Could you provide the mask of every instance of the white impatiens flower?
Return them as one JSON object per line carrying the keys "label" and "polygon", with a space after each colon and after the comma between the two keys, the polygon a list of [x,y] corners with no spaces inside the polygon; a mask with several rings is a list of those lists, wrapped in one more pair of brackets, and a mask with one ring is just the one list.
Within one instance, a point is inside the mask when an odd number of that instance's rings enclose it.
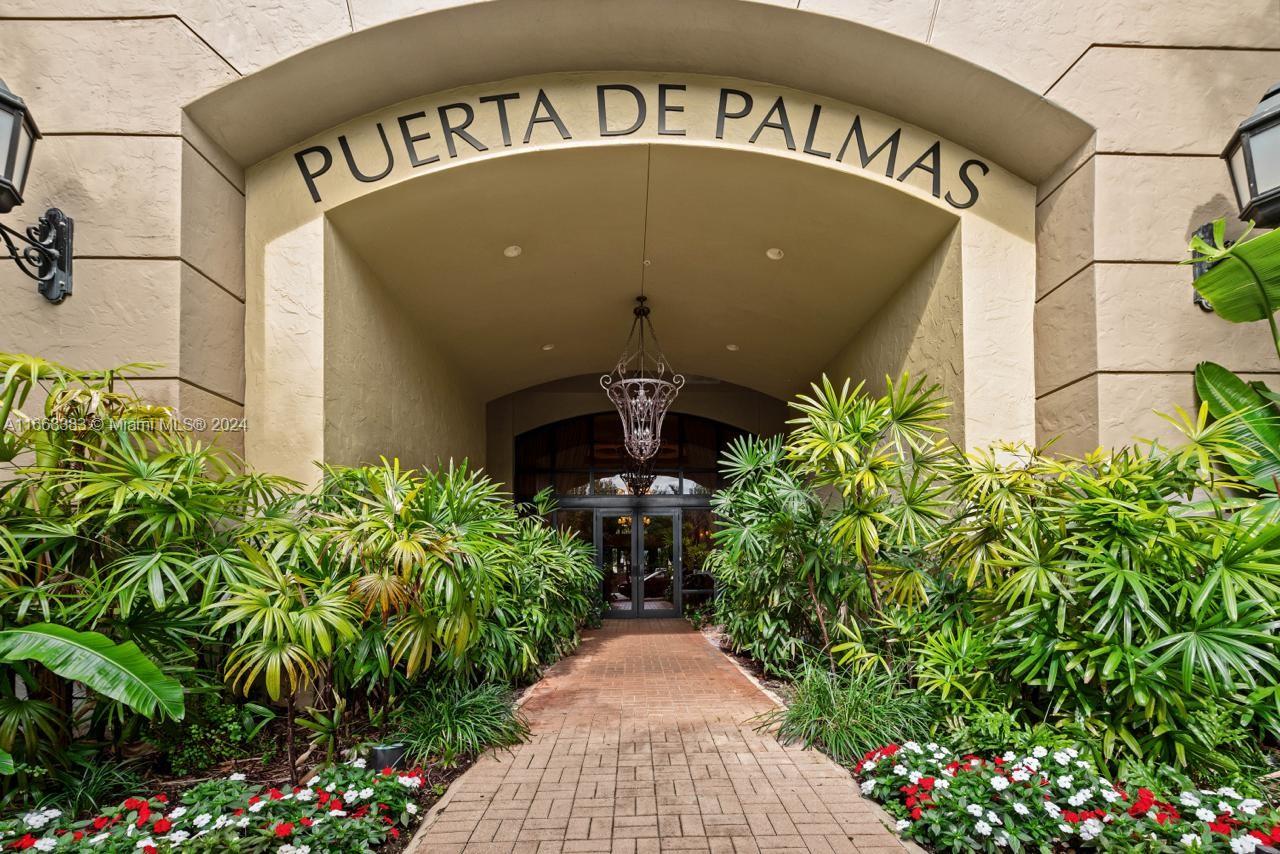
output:
{"label": "white impatiens flower", "polygon": [[167,817],[171,820],[175,820],[186,814],[187,808],[182,806],[178,806],[171,811]]}
{"label": "white impatiens flower", "polygon": [[314,792],[310,789],[303,789],[294,796],[298,801],[307,802],[315,798]]}
{"label": "white impatiens flower", "polygon": [[62,811],[55,808],[51,808],[43,811],[43,815],[50,820],[58,818],[62,815]]}
{"label": "white impatiens flower", "polygon": [[993,829],[986,821],[979,820],[975,825],[975,831],[981,835],[986,836],[990,836]]}
{"label": "white impatiens flower", "polygon": [[1090,840],[1101,834],[1104,828],[1103,823],[1096,818],[1089,818],[1081,825],[1080,832],[1081,837],[1085,840]]}
{"label": "white impatiens flower", "polygon": [[971,804],[966,807],[966,811],[971,815],[976,817],[980,817],[983,815],[983,811],[982,807],[976,804]]}
{"label": "white impatiens flower", "polygon": [[418,813],[419,809],[417,805],[411,802],[407,802],[405,806],[405,811],[411,815],[415,815]]}
{"label": "white impatiens flower", "polygon": [[1199,848],[1201,841],[1199,836],[1191,833],[1181,835],[1180,841],[1183,846],[1189,848]]}
{"label": "white impatiens flower", "polygon": [[207,813],[202,813],[192,820],[192,824],[197,828],[202,828],[212,820],[212,816]]}
{"label": "white impatiens flower", "polygon": [[1056,819],[1061,816],[1061,809],[1051,801],[1043,801],[1044,810],[1050,815],[1051,818]]}
{"label": "white impatiens flower", "polygon": [[1023,759],[1022,764],[1032,771],[1038,771],[1041,766],[1040,760],[1034,756],[1028,756]]}
{"label": "white impatiens flower", "polygon": [[47,851],[51,851],[55,849],[57,845],[57,838],[45,837],[36,841],[33,846],[35,850],[43,852]]}
{"label": "white impatiens flower", "polygon": [[248,806],[248,810],[253,813],[259,812],[265,808],[267,801],[259,801]]}
{"label": "white impatiens flower", "polygon": [[986,820],[993,825],[997,825],[1001,824],[1000,820],[996,813],[992,811],[988,810],[986,814]]}
{"label": "white impatiens flower", "polygon": [[895,775],[904,776],[908,774],[908,770],[903,764],[898,764],[893,767],[892,771]]}
{"label": "white impatiens flower", "polygon": [[1058,826],[1060,831],[1065,835],[1070,836],[1075,832],[1075,828],[1071,825],[1066,823],[1062,823]]}
{"label": "white impatiens flower", "polygon": [[902,745],[905,750],[919,755],[923,753],[923,751],[919,745],[919,744],[913,741],[907,741]]}
{"label": "white impatiens flower", "polygon": [[1234,854],[1249,854],[1257,849],[1261,843],[1258,839],[1250,835],[1242,835],[1231,839],[1230,843],[1230,847]]}
{"label": "white impatiens flower", "polygon": [[1264,805],[1261,800],[1250,798],[1246,798],[1239,803],[1239,809],[1248,815],[1255,815],[1260,808]]}
{"label": "white impatiens flower", "polygon": [[367,764],[365,758],[357,758],[348,763],[353,767],[359,769],[365,769]]}
{"label": "white impatiens flower", "polygon": [[1048,755],[1048,749],[1042,746],[1036,746],[1032,751],[1032,756],[1037,759],[1042,759]]}
{"label": "white impatiens flower", "polygon": [[906,819],[899,819],[896,823],[896,827],[897,831],[901,832],[907,828],[911,825],[910,821]]}
{"label": "white impatiens flower", "polygon": [[1013,771],[1011,775],[1012,780],[1016,782],[1025,782],[1029,780],[1030,776],[1030,772],[1024,768],[1018,768]]}
{"label": "white impatiens flower", "polygon": [[355,801],[359,799],[359,793],[355,790],[349,790],[343,794],[343,801],[348,804],[354,803]]}
{"label": "white impatiens flower", "polygon": [[1076,764],[1077,768],[1084,770],[1088,770],[1092,767],[1090,763],[1086,760],[1077,760],[1075,764]]}
{"label": "white impatiens flower", "polygon": [[1070,775],[1061,775],[1055,781],[1057,786],[1064,789],[1068,789],[1072,787],[1074,783],[1074,778]]}
{"label": "white impatiens flower", "polygon": [[329,811],[329,815],[335,817],[344,817],[348,814],[346,811],[339,809],[333,809]]}
{"label": "white impatiens flower", "polygon": [[1017,756],[1013,751],[1007,751],[1001,757],[1004,762],[1012,762],[1016,760]]}
{"label": "white impatiens flower", "polygon": [[397,782],[402,786],[413,789],[420,788],[422,784],[421,778],[413,776],[397,776]]}
{"label": "white impatiens flower", "polygon": [[1003,830],[1000,830],[993,839],[998,847],[1007,847],[1010,842],[1010,838],[1007,832]]}
{"label": "white impatiens flower", "polygon": [[28,828],[37,829],[43,828],[50,820],[41,812],[33,812],[23,815],[23,822]]}
{"label": "white impatiens flower", "polygon": [[1242,797],[1233,787],[1222,787],[1217,790],[1216,794],[1237,800],[1240,800]]}
{"label": "white impatiens flower", "polygon": [[320,776],[314,776],[306,782],[306,786],[313,787],[318,784],[320,780]]}
{"label": "white impatiens flower", "polygon": [[156,847],[155,841],[150,837],[145,837],[136,843],[135,848],[138,849],[143,849],[149,847]]}
{"label": "white impatiens flower", "polygon": [[1008,779],[1002,776],[993,776],[989,781],[992,788],[998,791],[1003,791],[1010,785]]}
{"label": "white impatiens flower", "polygon": [[228,780],[236,782],[244,781],[246,778],[246,774],[237,772],[229,775]]}
{"label": "white impatiens flower", "polygon": [[361,800],[366,800],[372,797],[374,793],[374,791],[371,787],[367,787],[360,790],[358,794]]}
{"label": "white impatiens flower", "polygon": [[950,784],[948,780],[943,778],[939,778],[935,780],[934,786],[935,790],[945,790],[949,788]]}
{"label": "white impatiens flower", "polygon": [[1196,810],[1195,814],[1198,819],[1205,822],[1213,822],[1216,818],[1216,814],[1209,810],[1202,807]]}
{"label": "white impatiens flower", "polygon": [[1201,805],[1201,801],[1198,795],[1193,792],[1185,791],[1180,793],[1179,798],[1181,805],[1193,808]]}
{"label": "white impatiens flower", "polygon": [[1218,801],[1217,807],[1220,815],[1221,814],[1225,813],[1229,815],[1234,813],[1234,808],[1225,801]]}
{"label": "white impatiens flower", "polygon": [[909,775],[908,779],[911,784],[917,784],[924,776],[922,772],[916,771],[912,771]]}
{"label": "white impatiens flower", "polygon": [[870,794],[876,785],[876,781],[873,779],[867,779],[861,783],[860,787],[862,794],[866,795]]}
{"label": "white impatiens flower", "polygon": [[95,846],[101,845],[110,835],[108,832],[102,832],[89,839],[89,844]]}
{"label": "white impatiens flower", "polygon": [[1100,794],[1107,803],[1113,803],[1121,798],[1120,794],[1112,788],[1108,786],[1105,786],[1100,789]]}
{"label": "white impatiens flower", "polygon": [[1065,751],[1057,751],[1053,754],[1053,758],[1056,763],[1061,766],[1066,766],[1070,763],[1071,759],[1070,755]]}
{"label": "white impatiens flower", "polygon": [[1030,810],[1023,802],[1015,802],[1013,805],[1013,809],[1018,815],[1025,816],[1030,815]]}
{"label": "white impatiens flower", "polygon": [[165,838],[167,841],[176,846],[182,844],[191,836],[187,831],[175,830],[168,834]]}

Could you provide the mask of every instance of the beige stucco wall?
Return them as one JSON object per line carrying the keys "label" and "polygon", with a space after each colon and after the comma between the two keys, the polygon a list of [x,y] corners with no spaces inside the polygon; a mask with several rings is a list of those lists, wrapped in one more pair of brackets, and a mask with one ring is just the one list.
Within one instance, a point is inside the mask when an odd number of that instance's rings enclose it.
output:
{"label": "beige stucco wall", "polygon": [[[1033,274],[1036,292],[1034,344],[1003,354],[1010,360],[1035,358],[1035,428],[1042,439],[1066,431],[1063,447],[1084,448],[1163,428],[1146,414],[1149,407],[1192,403],[1189,368],[1201,357],[1215,358],[1236,369],[1275,373],[1261,327],[1231,327],[1191,307],[1187,270],[1176,267],[1191,229],[1214,216],[1233,213],[1218,150],[1280,68],[1280,5],[1274,0],[1212,0],[1188,5],[1155,0],[799,0],[797,14],[813,13],[884,29],[909,45],[926,44],[957,55],[1067,107],[1098,128],[1097,139],[1038,187]],[[10,264],[0,265],[0,350],[36,351],[90,368],[135,359],[163,363],[153,386],[186,408],[241,413],[247,397],[236,347],[247,299],[242,270],[243,167],[181,113],[185,103],[323,42],[422,12],[467,4],[441,0],[309,0],[305,3],[205,0],[7,0],[0,26],[0,75],[30,103],[44,131],[25,204],[5,221],[29,221],[53,203],[77,218],[76,297],[61,307],[48,306]],[[324,407],[303,389],[280,388],[281,410],[315,429],[305,437],[289,435],[291,423],[259,417],[251,428],[276,435],[295,457],[322,450],[312,439],[323,435]],[[753,76],[777,80],[793,71],[842,85],[831,70],[864,54],[853,42],[839,52],[789,46],[791,58]],[[740,33],[719,25],[728,43],[691,60],[671,38],[671,62],[742,67],[765,62],[752,38],[777,41],[778,33]],[[661,0],[640,0],[652,32],[615,31],[602,19],[598,48],[647,65],[629,40],[662,32]],[[943,107],[927,97],[944,82],[913,77],[919,63],[898,72],[902,84],[882,88],[883,104],[909,95],[925,112]],[[289,256],[264,282],[307,269],[308,260]],[[988,131],[995,141],[1017,136],[1017,115]],[[964,335],[973,355],[996,356],[995,343]],[[579,18],[610,14],[616,3],[582,3]],[[321,230],[279,237],[316,246]],[[323,355],[303,347],[310,368],[323,370]],[[1017,308],[1014,324],[1031,323],[1029,313]],[[1002,426],[997,418],[984,421],[983,435]],[[292,295],[305,315],[308,292]],[[269,126],[276,117],[259,113],[250,119]],[[340,97],[343,78],[324,81]],[[975,86],[970,101],[983,102],[985,92]],[[264,337],[251,329],[247,350]],[[465,49],[468,33],[450,36]]]}
{"label": "beige stucco wall", "polygon": [[408,467],[466,458],[477,467],[484,464],[485,446],[484,404],[470,390],[465,376],[432,348],[430,322],[406,311],[400,299],[379,280],[341,233],[331,226],[325,229],[324,416],[324,460],[339,464],[376,463],[379,457],[398,458]]}
{"label": "beige stucco wall", "polygon": [[886,377],[896,379],[905,373],[938,384],[943,395],[952,402],[945,427],[953,442],[965,444],[965,396],[966,384],[961,257],[961,238],[957,229],[944,239],[925,262],[900,286],[894,296],[856,333],[848,346],[833,358],[825,369],[826,374],[837,381],[845,376],[864,383],[871,394],[883,393]]}

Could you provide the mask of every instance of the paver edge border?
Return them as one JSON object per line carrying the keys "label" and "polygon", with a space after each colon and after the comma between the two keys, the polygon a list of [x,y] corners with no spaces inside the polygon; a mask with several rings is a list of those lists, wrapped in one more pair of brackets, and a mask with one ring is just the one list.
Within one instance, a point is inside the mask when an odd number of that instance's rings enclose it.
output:
{"label": "paver edge border", "polygon": [[[765,696],[781,708],[785,708],[786,703],[780,696],[766,686],[753,674],[744,667],[721,647],[704,631],[697,629],[697,633],[703,638],[706,643],[733,666]],[[885,827],[904,848],[913,854],[930,854],[926,850],[913,841],[902,838],[895,830],[896,821],[879,803],[864,797],[862,799],[870,805],[873,812]],[[823,759],[848,774],[848,769],[837,763],[823,752]]]}

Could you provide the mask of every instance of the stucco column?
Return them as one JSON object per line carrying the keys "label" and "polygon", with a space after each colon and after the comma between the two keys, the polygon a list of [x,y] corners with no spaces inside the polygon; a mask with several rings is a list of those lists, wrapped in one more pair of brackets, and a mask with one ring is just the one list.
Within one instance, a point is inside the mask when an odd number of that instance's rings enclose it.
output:
{"label": "stucco column", "polygon": [[246,437],[246,460],[257,469],[312,483],[318,475],[312,462],[324,459],[324,218],[317,217],[269,240],[262,249],[262,267],[251,279],[246,329],[246,416],[249,427]]}

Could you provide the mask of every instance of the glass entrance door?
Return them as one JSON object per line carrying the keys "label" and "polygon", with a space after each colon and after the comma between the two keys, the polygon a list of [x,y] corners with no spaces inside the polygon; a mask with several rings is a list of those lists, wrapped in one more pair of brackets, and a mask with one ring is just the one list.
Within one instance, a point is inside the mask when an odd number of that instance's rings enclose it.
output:
{"label": "glass entrance door", "polygon": [[638,585],[637,605],[643,612],[641,616],[667,617],[678,616],[677,599],[678,566],[676,545],[674,537],[675,525],[675,515],[646,513],[641,516],[640,549],[634,562]]}
{"label": "glass entrance door", "polygon": [[611,617],[672,617],[680,615],[680,562],[681,542],[674,536],[678,528],[678,511],[654,512],[635,510],[626,512],[602,510],[597,512],[595,539],[603,580],[605,615]]}

